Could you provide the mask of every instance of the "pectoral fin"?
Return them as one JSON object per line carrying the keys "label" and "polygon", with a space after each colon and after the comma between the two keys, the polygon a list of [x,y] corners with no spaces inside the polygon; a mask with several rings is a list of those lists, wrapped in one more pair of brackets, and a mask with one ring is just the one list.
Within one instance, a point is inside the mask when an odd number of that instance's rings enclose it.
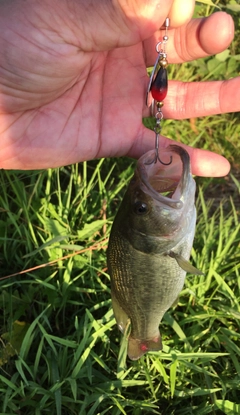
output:
{"label": "pectoral fin", "polygon": [[172,251],[171,250],[168,254],[170,257],[175,259],[180,267],[185,271],[197,275],[204,275],[202,271],[199,270],[195,267],[182,256]]}

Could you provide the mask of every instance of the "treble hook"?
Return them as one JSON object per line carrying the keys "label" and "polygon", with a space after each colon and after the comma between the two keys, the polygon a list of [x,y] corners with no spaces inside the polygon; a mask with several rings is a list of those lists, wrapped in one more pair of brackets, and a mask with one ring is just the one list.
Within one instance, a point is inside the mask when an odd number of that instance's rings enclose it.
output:
{"label": "treble hook", "polygon": [[[172,162],[172,156],[170,156],[170,161],[166,163],[161,160],[159,154],[159,137],[161,130],[161,122],[163,118],[163,114],[161,108],[163,106],[163,102],[158,102],[156,103],[157,107],[157,111],[155,114],[155,119],[156,123],[154,128],[155,136],[155,155],[152,161],[145,163],[145,164],[149,165],[154,163],[155,165],[158,161],[162,164],[166,166],[170,165]],[[153,100],[152,103],[152,113],[153,113],[155,105],[155,100]]]}
{"label": "treble hook", "polygon": [[154,164],[152,163],[156,164],[158,160],[161,164],[168,166],[166,165],[170,165],[172,162],[172,156],[170,156],[170,161],[166,163],[161,160],[159,154],[159,133],[156,132],[155,143],[155,154],[154,159],[149,162],[144,163],[147,165]]}
{"label": "treble hook", "polygon": [[155,156],[153,162],[156,163],[157,163],[158,160],[161,164],[166,165],[166,166],[171,164],[172,162],[172,156],[170,156],[170,161],[167,163],[163,162],[160,158],[159,153],[159,133],[156,132],[155,143]]}

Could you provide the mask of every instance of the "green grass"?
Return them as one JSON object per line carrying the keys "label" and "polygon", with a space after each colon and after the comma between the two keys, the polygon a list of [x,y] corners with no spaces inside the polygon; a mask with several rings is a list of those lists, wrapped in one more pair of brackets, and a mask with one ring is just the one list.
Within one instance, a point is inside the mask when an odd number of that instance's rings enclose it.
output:
{"label": "green grass", "polygon": [[[1,316],[2,346],[0,383],[0,414],[46,414],[50,412],[58,414],[136,414],[140,413],[191,414],[219,413],[222,401],[239,404],[240,370],[240,267],[238,214],[233,201],[223,200],[216,209],[212,200],[205,201],[204,182],[199,188],[197,203],[199,215],[195,242],[192,256],[194,264],[205,272],[205,277],[188,276],[177,307],[167,312],[161,325],[164,345],[163,353],[151,353],[137,362],[126,361],[126,348],[116,327],[110,303],[109,277],[106,271],[106,246],[112,220],[124,187],[131,174],[131,168],[124,170],[119,179],[115,175],[119,170],[118,161],[108,160],[83,164],[80,172],[78,166],[40,173],[21,180],[16,173],[1,173],[2,192],[1,203],[3,207],[1,227],[1,276],[52,262],[51,266],[39,268],[20,275],[2,280],[0,298]],[[18,351],[9,350],[9,343]]]}
{"label": "green grass", "polygon": [[[111,224],[135,165],[126,159],[93,161],[59,169],[37,172],[0,172],[1,193],[0,198],[0,314],[0,415],[81,415],[112,414],[143,415],[152,414],[171,415],[240,414],[240,293],[239,158],[240,149],[239,138],[239,114],[164,123],[164,134],[192,145],[211,149],[227,156],[233,164],[232,176],[221,179],[197,179],[198,189],[197,200],[198,222],[192,257],[193,264],[204,272],[205,276],[188,275],[177,306],[166,313],[160,327],[164,345],[163,353],[150,353],[134,363],[126,357],[126,339],[122,340],[114,320],[110,298],[110,282],[106,267],[106,250]],[[209,60],[172,68],[172,76],[186,80],[206,77],[205,68],[215,64]],[[228,76],[235,76],[240,70],[239,59],[227,56],[223,63],[228,67],[230,60],[235,59],[236,65],[231,64]],[[229,51],[236,55],[237,39]]]}

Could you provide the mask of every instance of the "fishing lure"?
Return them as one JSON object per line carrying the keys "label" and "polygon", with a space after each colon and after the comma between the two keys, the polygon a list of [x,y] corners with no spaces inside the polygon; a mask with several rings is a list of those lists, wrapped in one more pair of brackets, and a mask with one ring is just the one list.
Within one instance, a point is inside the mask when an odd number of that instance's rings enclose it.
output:
{"label": "fishing lure", "polygon": [[168,29],[170,25],[170,20],[171,19],[167,18],[164,23],[165,31],[162,41],[158,42],[156,46],[156,50],[158,54],[153,70],[151,74],[148,86],[146,100],[146,104],[149,108],[151,105],[151,111],[154,115],[154,110],[156,105],[155,121],[155,125],[154,129],[155,135],[155,158],[149,163],[157,163],[157,161],[164,165],[168,165],[172,163],[172,157],[171,155],[170,160],[167,164],[161,160],[159,154],[159,137],[161,130],[161,122],[163,118],[162,108],[164,104],[164,100],[167,94],[168,88],[168,80],[167,69],[166,69],[168,65],[166,47],[168,39]]}

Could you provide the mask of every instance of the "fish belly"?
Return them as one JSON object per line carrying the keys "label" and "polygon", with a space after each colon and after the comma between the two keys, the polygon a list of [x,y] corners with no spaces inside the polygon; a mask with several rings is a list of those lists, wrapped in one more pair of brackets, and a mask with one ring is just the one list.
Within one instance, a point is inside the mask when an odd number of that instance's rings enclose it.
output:
{"label": "fish belly", "polygon": [[[123,333],[129,318],[131,321],[131,333],[129,338],[128,353],[129,357],[134,360],[138,358],[149,350],[160,350],[162,346],[159,330],[159,324],[164,314],[172,305],[176,300],[183,286],[186,272],[182,270],[175,259],[170,257],[166,254],[147,254],[133,248],[126,239],[117,237],[113,237],[109,248],[108,259],[109,270],[111,277],[111,286],[113,307],[118,326]],[[188,259],[191,247],[191,241],[186,240],[177,245],[174,250]]]}

